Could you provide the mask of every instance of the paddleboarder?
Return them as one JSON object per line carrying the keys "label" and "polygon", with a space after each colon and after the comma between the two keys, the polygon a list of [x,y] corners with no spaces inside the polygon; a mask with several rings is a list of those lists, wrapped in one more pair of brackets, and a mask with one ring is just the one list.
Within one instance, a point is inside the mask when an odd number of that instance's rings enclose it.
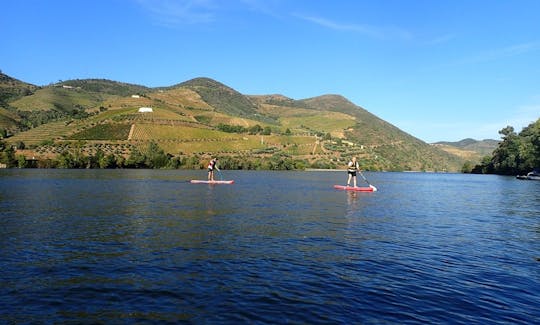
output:
{"label": "paddleboarder", "polygon": [[347,167],[348,176],[347,183],[347,187],[351,186],[350,185],[351,180],[352,178],[353,182],[354,187],[357,187],[357,171],[360,171],[359,163],[357,161],[356,157],[352,157],[352,159],[348,162]]}
{"label": "paddleboarder", "polygon": [[218,159],[216,158],[214,158],[210,160],[208,167],[208,181],[214,181],[214,170],[218,170],[219,172],[219,168],[217,166]]}

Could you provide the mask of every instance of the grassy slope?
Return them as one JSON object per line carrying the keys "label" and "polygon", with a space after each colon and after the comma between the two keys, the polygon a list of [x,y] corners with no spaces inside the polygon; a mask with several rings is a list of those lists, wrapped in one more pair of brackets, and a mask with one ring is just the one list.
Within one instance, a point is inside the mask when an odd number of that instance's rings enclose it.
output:
{"label": "grassy slope", "polygon": [[444,170],[457,171],[464,163],[463,159],[432,146],[402,131],[396,127],[372,114],[366,110],[355,105],[342,96],[336,95],[325,95],[301,101],[307,105],[321,111],[327,110],[341,112],[356,117],[356,125],[344,132],[346,139],[361,146],[365,149],[357,151],[357,155],[371,164],[383,169],[414,170]]}
{"label": "grassy slope", "polygon": [[440,149],[453,155],[459,156],[460,157],[466,160],[474,162],[480,162],[483,156],[479,152],[472,150],[467,150],[450,145],[440,144],[434,144],[432,145]]}
{"label": "grassy slope", "polygon": [[5,109],[0,107],[0,128],[8,129],[12,129],[15,128],[19,119],[17,115],[14,113]]}
{"label": "grassy slope", "polygon": [[273,121],[267,117],[259,114],[256,104],[247,96],[241,94],[235,90],[220,83],[214,80],[206,78],[196,78],[180,84],[178,86],[192,90],[198,93],[202,99],[217,111],[221,113],[233,116],[258,120],[268,123],[272,123]]}
{"label": "grassy slope", "polygon": [[37,90],[34,94],[20,98],[10,103],[10,105],[21,111],[46,110],[52,110],[69,111],[81,107],[87,109],[95,107],[104,101],[109,96],[98,93],[92,93],[78,89],[67,89],[59,87],[50,86]]}
{"label": "grassy slope", "polygon": [[11,77],[0,72],[0,106],[8,102],[21,97],[26,96],[31,94],[39,88],[34,85],[26,83]]}
{"label": "grassy slope", "polygon": [[273,116],[280,124],[283,131],[288,128],[293,132],[305,132],[309,130],[317,132],[329,133],[334,137],[343,137],[343,130],[355,126],[355,117],[343,113],[327,111],[316,111],[312,109],[261,104],[260,112],[267,115]]}
{"label": "grassy slope", "polygon": [[15,130],[17,127],[17,123],[19,119],[17,115],[7,109],[10,102],[19,98],[30,95],[38,89],[38,87],[34,85],[26,83],[11,77],[0,72],[0,128],[10,130]]}
{"label": "grassy slope", "polygon": [[72,80],[61,82],[57,84],[40,88],[36,90],[31,94],[10,102],[11,106],[19,110],[27,111],[38,110],[58,110],[67,111],[77,108],[94,109],[102,105],[107,105],[106,101],[112,98],[125,97],[129,98],[133,94],[140,94],[151,90],[147,87],[99,79],[85,79],[83,80]]}

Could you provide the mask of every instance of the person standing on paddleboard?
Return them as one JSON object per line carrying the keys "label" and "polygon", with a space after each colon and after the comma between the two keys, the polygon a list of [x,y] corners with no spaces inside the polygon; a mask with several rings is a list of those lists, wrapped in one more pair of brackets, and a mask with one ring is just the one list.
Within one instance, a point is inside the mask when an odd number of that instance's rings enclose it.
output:
{"label": "person standing on paddleboard", "polygon": [[353,180],[353,183],[354,187],[357,187],[357,171],[360,171],[359,163],[357,162],[356,157],[352,157],[352,159],[348,162],[347,167],[348,176],[347,183],[347,188],[348,186],[349,188],[351,179]]}
{"label": "person standing on paddleboard", "polygon": [[214,181],[214,170],[219,170],[216,165],[217,165],[218,159],[216,158],[214,158],[210,160],[208,167],[208,181]]}

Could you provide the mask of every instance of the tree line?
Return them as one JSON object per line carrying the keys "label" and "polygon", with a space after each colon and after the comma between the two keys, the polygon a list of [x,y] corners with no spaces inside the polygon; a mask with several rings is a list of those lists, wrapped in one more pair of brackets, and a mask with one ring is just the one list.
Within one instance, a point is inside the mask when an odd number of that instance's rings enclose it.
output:
{"label": "tree line", "polygon": [[270,135],[272,132],[271,128],[268,126],[264,128],[257,124],[251,127],[247,128],[243,126],[237,125],[230,125],[221,123],[217,125],[217,129],[223,132],[232,133],[244,133],[255,134]]}
{"label": "tree line", "polygon": [[[151,142],[145,147],[132,149],[128,157],[116,154],[106,154],[103,150],[98,149],[90,155],[84,151],[82,145],[76,145],[63,151],[53,158],[34,160],[30,160],[22,155],[17,155],[15,147],[0,139],[0,164],[4,164],[8,168],[70,168],[74,169],[85,168],[110,169],[121,168],[156,169],[205,169],[210,158],[199,154],[174,156],[165,152],[157,143]],[[306,161],[293,158],[287,154],[276,153],[269,156],[246,155],[228,156],[219,157],[219,168],[234,170],[300,170],[310,167]]]}
{"label": "tree line", "polygon": [[540,118],[535,122],[531,123],[517,134],[512,126],[508,126],[499,131],[502,137],[502,140],[493,152],[491,157],[489,156],[484,157],[481,163],[468,170],[467,166],[464,166],[464,172],[483,174],[516,175],[521,175],[531,171],[531,170],[540,168]]}

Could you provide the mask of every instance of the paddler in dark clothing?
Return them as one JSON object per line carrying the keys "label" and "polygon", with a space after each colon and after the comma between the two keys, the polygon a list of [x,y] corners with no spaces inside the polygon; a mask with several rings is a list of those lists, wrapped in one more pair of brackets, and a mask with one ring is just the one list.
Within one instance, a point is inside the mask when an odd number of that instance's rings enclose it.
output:
{"label": "paddler in dark clothing", "polygon": [[218,159],[216,158],[214,158],[210,160],[208,167],[208,181],[214,181],[214,170],[219,170],[216,165],[217,165]]}
{"label": "paddler in dark clothing", "polygon": [[356,159],[356,157],[352,157],[352,159],[348,162],[347,167],[348,176],[347,183],[347,187],[351,185],[350,184],[351,179],[353,179],[353,183],[354,187],[357,187],[357,171],[360,171],[359,164]]}

